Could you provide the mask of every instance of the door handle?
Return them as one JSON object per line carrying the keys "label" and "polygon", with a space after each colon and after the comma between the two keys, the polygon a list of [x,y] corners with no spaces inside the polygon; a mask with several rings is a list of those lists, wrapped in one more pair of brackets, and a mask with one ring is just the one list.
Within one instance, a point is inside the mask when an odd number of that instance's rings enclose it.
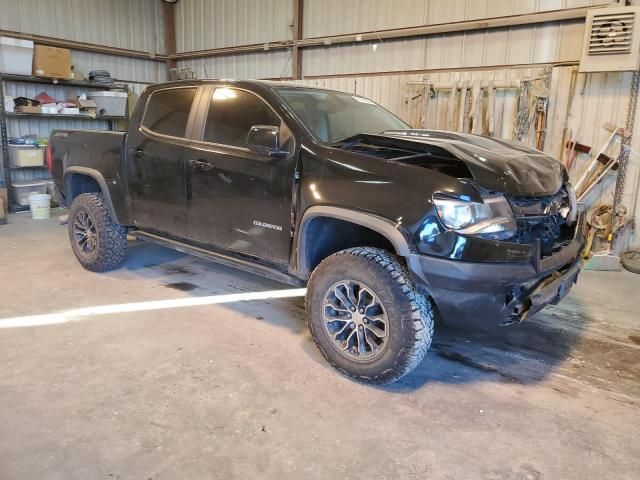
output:
{"label": "door handle", "polygon": [[206,161],[202,160],[190,160],[189,164],[192,168],[197,169],[203,171],[209,171],[213,169],[214,167],[212,164]]}

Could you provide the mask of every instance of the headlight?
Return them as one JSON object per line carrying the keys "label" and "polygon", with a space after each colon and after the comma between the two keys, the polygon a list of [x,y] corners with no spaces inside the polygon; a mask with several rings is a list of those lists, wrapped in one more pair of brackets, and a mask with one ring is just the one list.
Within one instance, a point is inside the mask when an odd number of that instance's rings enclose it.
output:
{"label": "headlight", "polygon": [[483,199],[483,203],[471,202],[436,194],[433,199],[439,218],[446,227],[463,234],[473,234],[493,239],[506,239],[512,237],[516,232],[516,223],[509,203],[502,195],[490,196]]}

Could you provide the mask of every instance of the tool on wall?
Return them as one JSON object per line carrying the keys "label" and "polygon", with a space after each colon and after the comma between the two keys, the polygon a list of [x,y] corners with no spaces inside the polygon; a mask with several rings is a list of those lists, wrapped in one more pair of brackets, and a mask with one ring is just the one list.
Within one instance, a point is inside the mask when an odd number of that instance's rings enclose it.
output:
{"label": "tool on wall", "polygon": [[469,133],[469,125],[470,101],[469,86],[467,81],[463,81],[461,87],[460,102],[459,115],[458,126],[460,130],[465,133]]}
{"label": "tool on wall", "polygon": [[[561,147],[558,157],[565,165],[569,169],[572,162],[568,161],[568,155],[572,152],[564,148],[566,139],[571,140],[573,136],[572,130],[568,127],[570,118],[572,114],[572,110],[573,100],[575,92],[578,74],[577,73],[577,69],[572,69],[570,79],[566,105],[563,132],[560,145]],[[565,153],[567,156],[563,156]]]}
{"label": "tool on wall", "polygon": [[[600,174],[600,168],[604,158],[605,162],[605,168],[610,159],[606,154],[606,153],[618,136],[623,136],[624,129],[613,126],[610,124],[606,124],[602,127],[612,132],[605,143],[591,162],[574,186],[577,195],[579,199],[582,199],[587,188],[593,187],[593,181],[594,175],[599,176]],[[577,143],[572,147],[575,151],[578,144]],[[581,145],[583,147],[591,149],[588,147]]]}
{"label": "tool on wall", "polygon": [[591,153],[591,147],[580,143],[575,139],[573,138],[573,134],[572,130],[569,130],[569,139],[565,145],[567,152],[565,156],[564,165],[569,173],[574,163],[578,153],[589,154]]}
{"label": "tool on wall", "polygon": [[471,124],[471,133],[478,134],[483,134],[483,105],[484,97],[480,82],[475,82],[472,91],[472,103],[469,116]]}
{"label": "tool on wall", "polygon": [[549,90],[543,87],[534,89],[533,94],[535,98],[536,113],[535,133],[536,131],[536,148],[541,151],[544,147],[547,123],[547,114],[549,94]]}
{"label": "tool on wall", "polygon": [[490,136],[494,136],[495,132],[495,97],[496,93],[495,82],[491,80],[488,85],[488,126],[486,134]]}
{"label": "tool on wall", "polygon": [[521,80],[516,113],[514,121],[513,140],[516,141],[523,142],[528,135],[531,126],[529,113],[530,109],[529,92],[532,84],[531,80]]}
{"label": "tool on wall", "polygon": [[[616,271],[621,269],[620,258],[614,251],[614,243],[618,235],[626,223],[626,207],[621,205],[626,177],[626,171],[634,126],[637,106],[638,94],[640,87],[640,71],[635,71],[632,78],[630,96],[625,127],[621,136],[621,146],[617,161],[619,165],[615,191],[609,221],[606,225],[604,233],[606,248],[601,252],[594,254],[585,267],[594,270],[611,270]],[[614,134],[619,133],[619,129],[615,129]]]}
{"label": "tool on wall", "polygon": [[422,129],[428,128],[428,116],[431,100],[438,96],[431,82],[427,77],[423,77],[421,80],[417,81],[408,82],[408,94],[405,98],[404,102],[408,109],[408,113],[409,123],[413,128]]}
{"label": "tool on wall", "polygon": [[447,121],[446,126],[447,130],[451,131],[455,131],[455,107],[457,103],[457,88],[455,84],[451,87],[450,91],[447,108]]}
{"label": "tool on wall", "polygon": [[539,150],[543,150],[546,136],[547,122],[547,116],[549,104],[552,71],[552,67],[546,67],[542,76],[542,85],[533,89],[533,95],[535,100],[536,112],[536,148]]}

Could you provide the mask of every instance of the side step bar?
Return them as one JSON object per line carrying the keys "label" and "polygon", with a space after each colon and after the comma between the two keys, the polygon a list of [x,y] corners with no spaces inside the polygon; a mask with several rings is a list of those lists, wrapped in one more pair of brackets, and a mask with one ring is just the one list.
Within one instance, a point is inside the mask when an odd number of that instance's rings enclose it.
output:
{"label": "side step bar", "polygon": [[241,258],[237,258],[224,253],[209,250],[157,235],[146,232],[136,230],[128,234],[138,239],[169,248],[207,260],[213,261],[226,266],[238,269],[290,285],[295,286],[304,286],[304,282],[298,278],[273,268]]}

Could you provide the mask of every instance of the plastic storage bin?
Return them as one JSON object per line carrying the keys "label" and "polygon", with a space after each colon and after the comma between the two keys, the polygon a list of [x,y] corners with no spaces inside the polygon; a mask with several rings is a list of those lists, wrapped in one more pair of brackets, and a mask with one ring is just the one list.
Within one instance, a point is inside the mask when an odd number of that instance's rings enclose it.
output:
{"label": "plastic storage bin", "polygon": [[38,194],[45,194],[47,191],[47,181],[37,180],[24,180],[20,181],[15,181],[11,184],[14,191],[16,203],[21,206],[29,206],[29,195],[33,193]]}
{"label": "plastic storage bin", "polygon": [[125,92],[109,91],[100,91],[94,92],[87,93],[87,98],[91,99],[96,103],[98,116],[120,116],[124,117],[126,113],[127,102],[128,94]]}
{"label": "plastic storage bin", "polygon": [[30,76],[32,73],[32,69],[34,46],[34,42],[29,40],[24,40],[5,37],[0,37],[0,72],[7,74],[24,75]]}
{"label": "plastic storage bin", "polygon": [[9,145],[9,153],[10,163],[12,167],[36,167],[44,165],[44,149],[33,145]]}

